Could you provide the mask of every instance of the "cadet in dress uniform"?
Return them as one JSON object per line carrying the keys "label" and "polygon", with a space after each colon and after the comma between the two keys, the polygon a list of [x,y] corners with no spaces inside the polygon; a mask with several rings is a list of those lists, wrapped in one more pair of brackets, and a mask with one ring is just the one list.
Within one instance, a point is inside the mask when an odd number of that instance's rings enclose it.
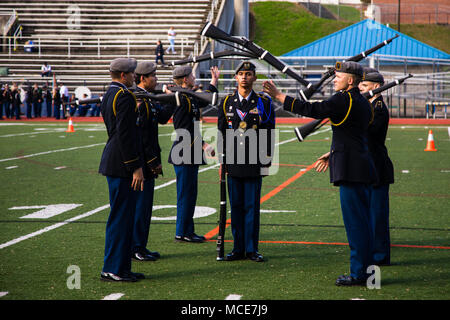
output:
{"label": "cadet in dress uniform", "polygon": [[360,93],[358,85],[363,74],[363,68],[356,62],[337,62],[336,67],[336,76],[334,80],[334,89],[336,93],[330,98],[321,102],[310,103],[284,95],[274,86],[272,81],[263,83],[264,90],[282,103],[285,110],[318,119],[329,118],[332,125],[332,142],[330,152],[319,158],[316,167],[316,171],[323,171],[330,166],[330,181],[340,189],[340,198],[342,214],[350,249],[350,275],[344,275],[337,278],[336,285],[364,285],[367,278],[367,267],[372,264],[372,231],[370,221],[370,186],[376,178],[375,168],[368,149],[367,134],[368,127],[373,118],[373,113],[369,102]]}
{"label": "cadet in dress uniform", "polygon": [[[205,237],[195,234],[193,218],[196,204],[198,184],[198,175],[199,165],[205,164],[203,151],[211,147],[203,141],[199,127],[201,113],[201,109],[207,105],[185,94],[181,94],[180,106],[175,108],[173,119],[174,128],[177,134],[176,139],[173,144],[170,152],[168,162],[174,166],[176,176],[177,192],[177,215],[175,240],[189,242],[205,242]],[[192,68],[188,66],[174,68],[173,74],[173,78],[176,85],[183,88],[192,90],[195,85],[195,77],[192,73]],[[218,92],[216,87],[219,74],[217,66],[211,69],[211,81],[206,91],[213,92]]]}
{"label": "cadet in dress uniform", "polygon": [[137,105],[135,95],[126,88],[132,86],[134,82],[134,72],[137,64],[135,59],[119,58],[112,61],[110,65],[110,72],[112,81],[102,100],[101,111],[108,135],[108,139],[101,158],[99,173],[106,176],[109,188],[110,206],[110,212],[106,227],[104,263],[101,275],[101,280],[112,281],[134,281],[146,277],[142,274],[131,272],[131,251],[134,221],[137,197],[144,187],[142,146],[139,142],[139,134],[137,124]]}
{"label": "cadet in dress uniform", "polygon": [[[370,191],[370,214],[374,239],[373,265],[390,265],[390,243],[389,220],[389,185],[394,183],[394,171],[392,162],[389,157],[385,143],[389,121],[389,114],[388,109],[384,102],[381,93],[369,99],[374,111],[374,118],[368,129],[368,140],[369,150],[372,156],[375,166],[377,174],[377,180],[376,184],[372,185]],[[359,85],[359,89],[363,93],[376,89],[384,84],[384,78],[376,69],[370,68],[364,68],[364,76],[363,80]]]}
{"label": "cadet in dress uniform", "polygon": [[[235,76],[238,86],[237,90],[234,94],[226,96],[219,105],[218,122],[218,128],[223,139],[223,157],[221,162],[225,164],[231,211],[231,225],[234,242],[233,251],[226,256],[226,261],[238,260],[247,258],[260,263],[265,260],[258,250],[260,215],[260,200],[262,177],[268,174],[268,168],[271,164],[274,136],[272,136],[275,125],[275,115],[270,98],[264,95],[253,92],[253,83],[257,80],[255,64],[244,60],[236,69]],[[259,142],[262,134],[266,134],[267,144],[261,144],[267,149],[262,152]]]}
{"label": "cadet in dress uniform", "polygon": [[[139,122],[144,150],[144,160],[145,164],[143,171],[145,179],[144,184],[144,191],[139,193],[137,201],[133,234],[132,255],[133,259],[139,261],[154,261],[161,256],[157,251],[151,251],[146,248],[148,240],[152,214],[155,179],[162,173],[161,156],[161,150],[158,140],[158,123],[163,124],[167,123],[173,113],[174,107],[170,105],[160,106],[157,102],[144,98],[138,100]],[[144,61],[138,63],[135,71],[136,75],[136,93],[152,93],[155,89],[157,82],[156,72],[157,66],[151,62]]]}

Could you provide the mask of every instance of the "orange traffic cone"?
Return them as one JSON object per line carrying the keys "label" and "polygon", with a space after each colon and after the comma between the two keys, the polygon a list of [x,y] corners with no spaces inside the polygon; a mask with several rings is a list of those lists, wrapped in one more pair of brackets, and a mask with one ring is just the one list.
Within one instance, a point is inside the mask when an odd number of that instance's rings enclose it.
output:
{"label": "orange traffic cone", "polygon": [[436,147],[435,149],[434,138],[433,133],[431,129],[430,128],[428,135],[428,139],[426,149],[425,147],[424,151],[437,151]]}
{"label": "orange traffic cone", "polygon": [[69,117],[68,129],[64,132],[75,132],[73,125],[72,119],[70,118]]}

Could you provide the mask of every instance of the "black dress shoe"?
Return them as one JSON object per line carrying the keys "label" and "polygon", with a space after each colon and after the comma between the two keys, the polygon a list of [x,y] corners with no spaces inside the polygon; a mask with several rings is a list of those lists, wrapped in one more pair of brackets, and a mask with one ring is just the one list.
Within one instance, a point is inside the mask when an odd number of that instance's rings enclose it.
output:
{"label": "black dress shoe", "polygon": [[364,286],[366,283],[366,279],[358,279],[351,276],[342,275],[338,277],[335,284],[337,285],[335,286]]}
{"label": "black dress shoe", "polygon": [[132,259],[138,261],[156,261],[157,259],[157,258],[150,254],[145,253],[147,252],[142,252],[136,252],[132,254]]}
{"label": "black dress shoe", "polygon": [[227,254],[225,258],[225,261],[232,261],[241,260],[245,259],[245,255],[243,253],[237,252],[232,252],[228,254]]}
{"label": "black dress shoe", "polygon": [[156,258],[157,259],[161,258],[160,257],[160,253],[155,251],[154,252],[152,251],[147,250],[147,253],[152,256]]}
{"label": "black dress shoe", "polygon": [[194,233],[193,232],[193,236],[200,238],[204,241],[206,241],[206,238],[204,236],[198,235]]}
{"label": "black dress shoe", "polygon": [[112,273],[102,271],[101,274],[101,279],[102,281],[121,282],[136,282],[138,279],[134,275],[130,274],[125,274],[124,276],[120,276]]}
{"label": "black dress shoe", "polygon": [[257,252],[251,252],[246,254],[247,258],[248,258],[253,261],[258,262],[264,262],[264,259],[262,255]]}
{"label": "black dress shoe", "polygon": [[186,242],[199,243],[201,243],[205,241],[205,238],[203,236],[199,236],[194,233],[192,235],[188,236],[186,236],[182,237],[182,240]]}

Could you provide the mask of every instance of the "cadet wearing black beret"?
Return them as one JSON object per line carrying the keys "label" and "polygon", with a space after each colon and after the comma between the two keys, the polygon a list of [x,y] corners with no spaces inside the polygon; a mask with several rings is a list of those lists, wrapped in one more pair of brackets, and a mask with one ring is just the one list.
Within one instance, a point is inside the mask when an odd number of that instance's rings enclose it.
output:
{"label": "cadet wearing black beret", "polygon": [[108,183],[110,199],[110,212],[106,227],[104,263],[100,279],[107,281],[136,281],[145,275],[131,272],[131,248],[133,232],[133,226],[136,204],[136,195],[143,190],[144,179],[142,167],[144,166],[142,154],[142,147],[139,143],[139,133],[136,125],[137,119],[136,97],[128,88],[132,86],[134,81],[134,71],[136,67],[136,59],[119,58],[112,61],[109,68],[111,75],[112,81],[102,100],[101,107],[102,116],[107,129],[108,139],[101,158],[99,173],[105,175]]}
{"label": "cadet wearing black beret", "polygon": [[[377,265],[390,265],[390,243],[389,220],[389,185],[394,183],[394,171],[393,164],[389,156],[385,143],[389,122],[389,112],[381,94],[377,94],[369,99],[373,109],[373,120],[369,126],[368,131],[368,142],[369,150],[375,164],[377,176],[377,182],[371,186],[370,193],[370,215],[374,240],[373,263]],[[363,79],[358,88],[364,93],[376,89],[384,84],[384,77],[376,69],[370,68],[364,68],[364,74]]]}
{"label": "cadet wearing black beret", "polygon": [[253,71],[256,75],[256,66],[252,63],[249,61],[242,61],[235,70],[235,74],[238,74],[239,71]]}
{"label": "cadet wearing black beret", "polygon": [[[228,190],[231,210],[231,226],[234,242],[232,251],[226,257],[226,261],[242,260],[246,258],[256,262],[264,262],[264,256],[258,252],[260,220],[260,202],[262,182],[262,177],[268,175],[273,154],[275,119],[275,112],[270,98],[264,94],[256,93],[253,89],[253,85],[257,78],[255,65],[249,61],[242,61],[235,70],[235,77],[238,87],[234,93],[226,96],[219,105],[218,116],[218,128],[221,133],[223,150],[222,151],[223,156],[221,160],[222,170],[226,170]],[[261,141],[266,141],[267,145],[262,145]]]}
{"label": "cadet wearing black beret", "polygon": [[279,91],[274,85],[272,81],[263,83],[264,91],[268,93],[274,98],[282,102],[285,110],[317,119],[329,118],[332,125],[333,136],[330,151],[318,159],[316,170],[323,171],[330,167],[330,182],[339,187],[342,213],[351,252],[350,257],[350,276],[339,276],[335,283],[339,286],[354,285],[364,285],[368,276],[366,272],[368,266],[372,264],[372,240],[369,210],[369,198],[370,184],[374,182],[376,178],[374,165],[368,150],[367,137],[367,130],[372,117],[371,105],[362,95],[357,87],[363,75],[362,66],[355,62],[337,62],[336,67],[336,76],[334,80],[334,89],[336,93],[330,98],[324,101],[311,103],[287,96]]}

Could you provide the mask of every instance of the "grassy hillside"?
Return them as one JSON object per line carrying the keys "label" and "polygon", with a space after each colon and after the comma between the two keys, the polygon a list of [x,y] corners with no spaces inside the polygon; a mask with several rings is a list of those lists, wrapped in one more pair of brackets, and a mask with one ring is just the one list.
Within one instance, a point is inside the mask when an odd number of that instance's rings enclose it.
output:
{"label": "grassy hillside", "polygon": [[[356,22],[354,18],[356,16],[353,8],[345,16],[350,19],[343,21],[337,21],[319,18],[309,13],[303,6],[288,2],[258,2],[250,4],[251,19],[252,27],[251,37],[255,42],[268,50],[275,55],[280,55],[307,44],[346,27]],[[450,52],[450,27],[438,25],[405,25],[401,25],[401,32],[416,39],[432,46],[446,52]],[[347,13],[341,6],[341,13]],[[392,28],[397,29],[396,25],[391,25]]]}
{"label": "grassy hillside", "polygon": [[[445,52],[450,53],[450,27],[442,25],[435,25],[405,24],[401,24],[401,32],[409,36],[429,45]],[[390,25],[390,27],[397,30],[397,25]]]}
{"label": "grassy hillside", "polygon": [[318,18],[312,15],[303,7],[297,4],[286,2],[259,2],[250,4],[250,10],[253,18],[254,41],[271,52],[276,55],[280,55],[304,45],[346,27],[352,24],[348,22],[336,21]]}

